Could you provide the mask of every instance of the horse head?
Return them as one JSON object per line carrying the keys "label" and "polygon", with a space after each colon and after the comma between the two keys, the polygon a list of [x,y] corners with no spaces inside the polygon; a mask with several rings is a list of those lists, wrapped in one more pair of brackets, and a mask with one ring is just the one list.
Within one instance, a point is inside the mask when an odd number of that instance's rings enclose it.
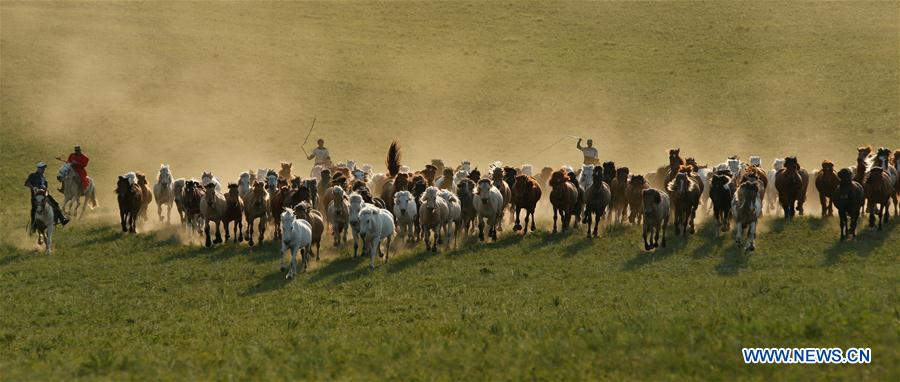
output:
{"label": "horse head", "polygon": [[834,172],[834,163],[831,161],[826,159],[822,162],[821,167],[823,172],[835,173]]}

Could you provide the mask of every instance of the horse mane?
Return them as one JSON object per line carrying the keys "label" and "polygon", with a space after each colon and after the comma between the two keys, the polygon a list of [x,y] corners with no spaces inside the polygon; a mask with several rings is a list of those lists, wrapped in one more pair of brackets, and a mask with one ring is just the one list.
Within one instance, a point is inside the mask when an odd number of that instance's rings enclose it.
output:
{"label": "horse mane", "polygon": [[390,146],[388,152],[386,162],[387,167],[389,175],[393,178],[399,173],[400,167],[401,154],[399,142],[393,141]]}

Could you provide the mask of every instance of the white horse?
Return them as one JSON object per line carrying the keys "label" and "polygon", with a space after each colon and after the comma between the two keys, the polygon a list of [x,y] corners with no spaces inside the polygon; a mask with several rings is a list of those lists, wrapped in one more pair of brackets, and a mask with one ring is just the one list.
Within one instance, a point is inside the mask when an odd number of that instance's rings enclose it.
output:
{"label": "white horse", "polygon": [[593,180],[594,165],[590,164],[582,164],[582,170],[578,180],[581,187],[585,190],[589,189],[591,187]]}
{"label": "white horse", "polygon": [[439,196],[444,199],[448,207],[448,222],[446,228],[447,245],[450,246],[450,225],[452,222],[453,226],[454,248],[455,248],[458,240],[458,236],[462,223],[462,215],[461,202],[456,194],[442,188],[439,192]]}
{"label": "white horse", "polygon": [[[359,246],[358,244],[360,235],[360,226],[359,215],[362,209],[370,204],[364,202],[364,200],[360,194],[354,192],[349,195],[349,216],[347,220],[352,232],[354,252],[353,256],[356,257]],[[366,255],[366,250],[365,243],[363,243],[362,255]]]}
{"label": "white horse", "polygon": [[171,211],[176,198],[174,182],[169,165],[161,164],[156,184],[153,186],[153,191],[158,209],[158,216],[161,223],[163,220],[162,209],[163,205],[167,205],[167,211],[166,220],[169,224],[171,215]]}
{"label": "white horse", "polygon": [[521,174],[531,176],[533,176],[533,166],[530,164],[523,164],[521,170]]}
{"label": "white horse", "polygon": [[291,252],[291,256],[290,269],[286,275],[286,279],[291,279],[297,274],[297,252],[300,251],[302,258],[302,267],[305,271],[309,262],[310,248],[312,241],[312,229],[310,224],[305,220],[296,218],[293,210],[289,208],[285,208],[280,217],[282,229],[281,258],[280,268],[282,272],[287,270],[284,259],[284,252],[289,248]]}
{"label": "white horse", "polygon": [[[45,194],[46,191],[41,190],[34,196],[35,212],[33,227],[38,233],[38,245],[45,244],[45,253],[49,256],[52,252],[52,235],[54,231],[55,223],[55,217],[52,209],[48,204],[48,199]],[[29,226],[29,231],[33,228]]]}
{"label": "white horse", "polygon": [[394,194],[394,215],[397,221],[399,237],[406,237],[408,242],[414,241],[415,236],[414,232],[417,215],[417,207],[414,196],[408,191],[400,191]]}
{"label": "white horse", "polygon": [[244,199],[251,190],[251,176],[250,172],[243,172],[239,175],[238,186],[238,192],[241,199]]}
{"label": "white horse", "polygon": [[[91,209],[98,207],[95,190],[94,183],[91,177],[87,177],[88,181],[88,187],[84,189],[82,183],[80,176],[69,163],[64,163],[58,172],[57,179],[63,183],[64,197],[64,201],[61,208],[64,212],[69,213],[73,216],[83,217],[86,208],[90,203]],[[82,206],[81,197],[84,197],[84,202]],[[80,205],[81,213],[77,213]],[[74,208],[70,208],[74,203]]]}
{"label": "white horse", "polygon": [[479,229],[479,240],[484,241],[484,236],[485,220],[487,220],[488,230],[488,234],[493,240],[497,239],[496,228],[501,216],[503,204],[503,197],[499,190],[487,179],[482,179],[478,182],[477,189],[477,193],[473,201],[473,204],[477,213],[477,217]]}
{"label": "white horse", "polygon": [[203,185],[208,185],[211,183],[215,184],[215,190],[218,194],[222,192],[221,188],[221,184],[218,178],[214,176],[211,172],[203,171],[201,179]]}
{"label": "white horse", "polygon": [[762,206],[759,195],[759,187],[762,183],[758,181],[754,182],[746,182],[741,185],[737,192],[737,197],[732,200],[732,213],[735,223],[735,243],[738,245],[742,244],[744,228],[747,230],[747,242],[745,248],[746,251],[753,251],[755,247],[756,228],[758,219],[762,212]]}
{"label": "white horse", "polygon": [[775,159],[773,163],[773,168],[767,172],[767,177],[769,188],[767,186],[765,200],[766,198],[767,204],[766,209],[770,211],[776,210],[780,206],[778,198],[778,193],[775,184],[775,179],[776,175],[784,166],[784,158]]}
{"label": "white horse", "polygon": [[365,250],[370,254],[370,266],[373,270],[376,255],[382,255],[381,249],[380,245],[382,241],[386,241],[386,249],[384,252],[385,262],[389,262],[389,255],[392,238],[394,231],[394,217],[389,211],[377,207],[373,205],[366,205],[360,212],[359,217],[360,235],[362,238],[365,246]]}

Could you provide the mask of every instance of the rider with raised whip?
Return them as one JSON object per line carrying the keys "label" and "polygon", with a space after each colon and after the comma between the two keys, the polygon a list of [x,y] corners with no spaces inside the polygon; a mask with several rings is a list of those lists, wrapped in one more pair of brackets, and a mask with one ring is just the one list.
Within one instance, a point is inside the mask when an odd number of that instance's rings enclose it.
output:
{"label": "rider with raised whip", "polygon": [[599,165],[600,163],[597,148],[593,147],[593,143],[592,139],[587,139],[587,146],[585,147],[581,146],[582,138],[578,138],[578,141],[576,145],[576,148],[582,151],[584,159],[583,162],[586,165]]}
{"label": "rider with raised whip", "polygon": [[[70,154],[64,162],[69,163],[74,171],[79,174],[82,184],[82,191],[87,190],[90,183],[86,171],[89,160],[87,156],[82,153],[81,145],[76,145],[74,148],[74,152]],[[64,192],[62,184],[58,190],[60,192]],[[56,157],[57,160],[63,161],[62,157]]]}
{"label": "rider with raised whip", "polygon": [[[43,161],[38,163],[36,171],[30,174],[26,179],[24,186],[29,188],[31,192],[31,207],[29,229],[29,233],[33,233],[34,217],[36,210],[36,206],[34,197],[36,190],[47,190],[48,184],[44,175],[47,164]],[[70,220],[66,217],[65,217],[59,205],[48,191],[46,194],[47,200],[53,210],[55,219],[58,224],[66,225]]]}

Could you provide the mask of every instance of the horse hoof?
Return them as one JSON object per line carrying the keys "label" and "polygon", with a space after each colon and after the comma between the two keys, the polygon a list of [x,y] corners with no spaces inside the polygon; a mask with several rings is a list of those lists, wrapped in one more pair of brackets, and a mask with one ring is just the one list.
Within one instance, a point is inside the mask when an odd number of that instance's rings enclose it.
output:
{"label": "horse hoof", "polygon": [[522,226],[517,224],[518,225],[514,225],[513,230],[517,232],[518,231],[522,229]]}
{"label": "horse hoof", "polygon": [[283,272],[284,272],[288,269],[287,268],[282,266],[281,268],[280,266],[280,271]]}
{"label": "horse hoof", "polygon": [[652,245],[645,243],[644,245],[645,251],[649,251],[653,248]]}

